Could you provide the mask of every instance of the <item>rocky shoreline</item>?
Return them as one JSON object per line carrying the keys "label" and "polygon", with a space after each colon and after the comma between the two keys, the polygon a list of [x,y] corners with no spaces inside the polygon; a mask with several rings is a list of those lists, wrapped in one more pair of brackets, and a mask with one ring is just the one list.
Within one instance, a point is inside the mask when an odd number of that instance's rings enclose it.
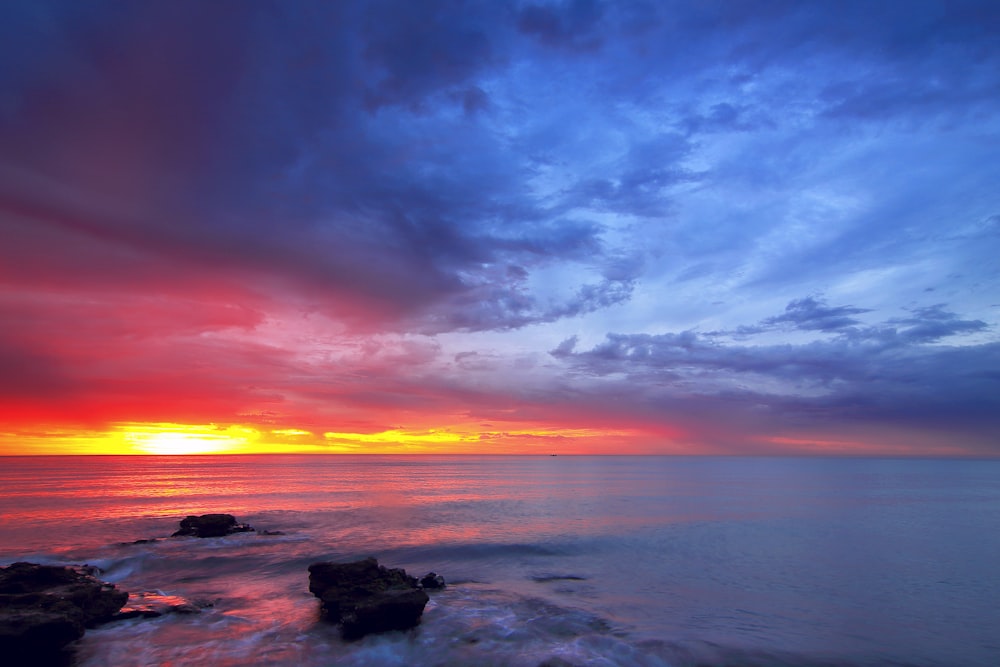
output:
{"label": "rocky shoreline", "polygon": [[[154,618],[169,613],[197,613],[210,604],[199,604],[183,598],[155,592],[126,592],[98,578],[102,571],[89,566],[59,566],[17,562],[0,569],[0,655],[10,667],[26,665],[43,667],[72,665],[73,656],[68,647],[84,635],[86,629],[108,622],[132,618]],[[445,588],[444,577],[432,572],[418,579],[398,568],[391,569],[379,564],[374,557],[348,563],[318,562],[308,565],[309,589],[320,601],[320,618],[339,625],[344,639],[353,640],[374,633],[408,629],[417,626],[429,597],[425,591]],[[229,513],[185,517],[171,537],[210,538],[257,531],[251,526],[239,522]],[[260,531],[259,535],[280,535],[280,532]],[[135,544],[153,542],[157,539],[140,539]]]}
{"label": "rocky shoreline", "polygon": [[95,569],[82,567],[52,566],[23,562],[18,562],[0,570],[0,654],[13,665],[49,665],[64,664],[68,661],[62,651],[67,645],[83,636],[86,628],[112,620],[128,600],[128,593],[96,578]]}

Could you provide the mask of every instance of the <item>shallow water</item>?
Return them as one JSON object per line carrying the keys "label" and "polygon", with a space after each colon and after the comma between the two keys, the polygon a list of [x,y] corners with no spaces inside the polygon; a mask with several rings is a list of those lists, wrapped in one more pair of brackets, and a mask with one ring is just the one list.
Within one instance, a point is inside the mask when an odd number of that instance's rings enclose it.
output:
{"label": "shallow water", "polygon": [[[88,632],[76,649],[79,665],[536,665],[555,656],[575,665],[831,665],[996,666],[1000,661],[1000,461],[732,458],[605,457],[200,456],[196,457],[0,457],[0,562],[93,563],[123,589],[183,596],[207,606],[198,614],[116,622]],[[318,617],[317,601],[308,591],[307,565],[317,560],[347,560],[369,555],[418,575],[431,570],[444,574],[450,586],[432,597],[418,629],[346,643]],[[217,539],[167,538],[184,515],[226,511],[262,530],[282,531],[284,535],[239,534]],[[134,545],[141,538],[166,538]]]}

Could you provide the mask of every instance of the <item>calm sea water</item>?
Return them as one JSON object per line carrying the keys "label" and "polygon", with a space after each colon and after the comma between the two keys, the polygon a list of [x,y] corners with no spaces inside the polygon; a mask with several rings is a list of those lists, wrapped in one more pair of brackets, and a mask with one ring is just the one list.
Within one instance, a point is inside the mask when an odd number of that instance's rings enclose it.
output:
{"label": "calm sea water", "polygon": [[[556,657],[571,665],[1000,666],[1000,461],[734,458],[572,457],[202,456],[198,457],[0,457],[0,565],[18,561],[98,564],[107,579],[132,592],[159,592],[213,604],[200,614],[122,621],[89,631],[76,650],[79,665],[536,665]],[[418,575],[434,570],[450,581],[448,589],[433,595],[418,629],[344,643],[334,628],[318,620],[318,601],[307,591],[307,565],[317,560],[347,560],[369,555]],[[213,539],[175,538],[134,545],[136,539],[168,537],[185,515],[227,511],[263,530],[282,531],[284,535],[243,534]]]}

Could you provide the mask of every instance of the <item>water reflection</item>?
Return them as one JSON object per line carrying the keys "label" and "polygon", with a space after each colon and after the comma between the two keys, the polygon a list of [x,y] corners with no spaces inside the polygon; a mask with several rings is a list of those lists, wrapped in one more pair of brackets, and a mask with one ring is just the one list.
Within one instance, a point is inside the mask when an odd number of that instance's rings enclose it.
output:
{"label": "water reflection", "polygon": [[[200,456],[196,457],[61,457],[5,460],[0,470],[0,559],[82,560],[106,567],[106,576],[126,587],[213,602],[197,620],[167,618],[97,631],[83,664],[194,663],[198,643],[215,664],[240,664],[251,656],[271,656],[277,661],[328,664],[308,656],[355,655],[361,665],[385,646],[345,647],[316,620],[316,602],[305,588],[304,569],[313,560],[377,555],[385,562],[420,572],[434,569],[458,584],[427,619],[426,633],[449,646],[449,626],[514,654],[569,627],[577,646],[606,647],[609,633],[646,642],[663,637],[867,656],[886,646],[912,664],[985,664],[984,625],[997,622],[994,600],[1000,593],[993,556],[1000,548],[996,532],[983,529],[1000,522],[1000,464],[963,461],[565,457]],[[183,515],[227,511],[261,529],[281,530],[282,536],[243,534],[214,539],[177,538],[132,545],[133,540],[170,536]],[[530,624],[533,615],[555,606],[562,625]],[[482,657],[481,649],[469,644],[448,655]],[[504,632],[521,633],[521,648],[503,642]],[[428,659],[419,646],[393,647]],[[949,662],[954,645],[972,652]]]}

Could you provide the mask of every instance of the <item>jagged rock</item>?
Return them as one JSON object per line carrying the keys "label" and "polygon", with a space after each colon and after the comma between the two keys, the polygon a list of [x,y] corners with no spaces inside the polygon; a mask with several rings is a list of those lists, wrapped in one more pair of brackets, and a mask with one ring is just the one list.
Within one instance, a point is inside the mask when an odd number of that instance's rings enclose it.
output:
{"label": "jagged rock", "polygon": [[426,593],[418,587],[417,580],[402,569],[390,569],[379,565],[375,557],[347,563],[318,562],[309,566],[309,590],[321,600],[322,613],[327,620],[341,624],[342,635],[350,640],[370,633],[408,629],[418,624],[424,608],[429,599]]}
{"label": "jagged rock", "polygon": [[0,655],[11,664],[26,664],[39,665],[59,663],[62,650],[66,645],[82,636],[86,628],[111,619],[128,599],[128,594],[94,577],[95,568],[39,565],[25,562],[18,562],[0,570]]}
{"label": "jagged rock", "polygon": [[420,579],[419,582],[420,587],[424,589],[443,589],[446,585],[444,577],[433,572],[430,572]]}
{"label": "jagged rock", "polygon": [[180,521],[180,529],[172,534],[173,537],[182,536],[192,536],[201,538],[218,537],[240,532],[252,532],[256,530],[247,524],[239,524],[233,515],[217,513],[219,514],[207,514],[198,516],[190,515]]}

